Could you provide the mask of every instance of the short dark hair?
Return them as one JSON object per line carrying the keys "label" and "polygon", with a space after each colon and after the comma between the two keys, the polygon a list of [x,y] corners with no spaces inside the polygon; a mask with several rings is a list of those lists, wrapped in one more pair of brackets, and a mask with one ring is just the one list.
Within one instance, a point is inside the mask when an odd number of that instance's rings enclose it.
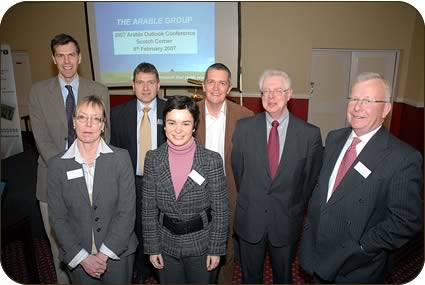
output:
{"label": "short dark hair", "polygon": [[174,110],[182,110],[186,109],[191,113],[194,120],[194,130],[196,130],[199,122],[199,109],[195,101],[190,98],[191,97],[185,96],[180,96],[176,95],[174,96],[170,96],[168,99],[164,108],[163,115],[164,121],[166,121],[166,115],[170,112]]}
{"label": "short dark hair", "polygon": [[204,76],[204,80],[206,80],[208,75],[208,72],[211,70],[219,70],[226,71],[228,75],[228,79],[230,83],[231,79],[231,72],[229,68],[225,65],[221,63],[213,63],[215,64],[210,65],[207,69]]}
{"label": "short dark hair", "polygon": [[133,72],[133,81],[134,83],[137,74],[141,72],[144,73],[149,73],[154,74],[157,81],[159,81],[159,74],[156,68],[153,64],[145,62],[142,62],[137,66]]}
{"label": "short dark hair", "polygon": [[55,36],[51,41],[51,51],[54,56],[57,45],[58,46],[65,45],[71,42],[72,43],[74,43],[76,47],[77,53],[80,54],[80,47],[78,43],[72,36],[63,33]]}

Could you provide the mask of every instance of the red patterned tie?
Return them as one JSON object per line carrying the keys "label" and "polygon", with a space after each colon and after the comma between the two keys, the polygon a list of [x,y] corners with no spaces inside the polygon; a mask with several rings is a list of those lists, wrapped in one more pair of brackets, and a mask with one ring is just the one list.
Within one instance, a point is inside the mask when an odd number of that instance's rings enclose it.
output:
{"label": "red patterned tie", "polygon": [[362,141],[357,137],[354,137],[352,142],[351,144],[344,155],[339,168],[337,174],[332,192],[334,192],[339,184],[354,161],[356,159],[357,155],[356,149],[356,145]]}
{"label": "red patterned tie", "polygon": [[279,122],[275,120],[272,123],[272,127],[270,131],[268,143],[268,155],[270,172],[272,179],[275,177],[279,163],[279,139],[278,130]]}

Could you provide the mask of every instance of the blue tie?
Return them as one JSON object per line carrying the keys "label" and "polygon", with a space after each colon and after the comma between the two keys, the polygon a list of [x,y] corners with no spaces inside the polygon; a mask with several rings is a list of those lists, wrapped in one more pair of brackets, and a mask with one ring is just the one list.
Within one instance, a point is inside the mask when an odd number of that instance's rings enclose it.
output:
{"label": "blue tie", "polygon": [[68,90],[68,94],[66,100],[66,112],[68,127],[68,148],[71,146],[75,139],[75,131],[73,125],[73,116],[75,108],[75,98],[72,90],[72,86],[70,85],[65,85],[66,89]]}

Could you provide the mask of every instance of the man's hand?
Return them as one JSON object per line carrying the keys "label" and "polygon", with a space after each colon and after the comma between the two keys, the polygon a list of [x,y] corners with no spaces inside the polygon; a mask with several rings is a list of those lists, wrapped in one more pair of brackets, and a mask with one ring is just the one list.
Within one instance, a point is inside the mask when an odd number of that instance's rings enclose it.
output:
{"label": "man's hand", "polygon": [[101,275],[105,272],[107,263],[95,255],[90,255],[86,258],[80,263],[86,273],[95,278],[100,278]]}

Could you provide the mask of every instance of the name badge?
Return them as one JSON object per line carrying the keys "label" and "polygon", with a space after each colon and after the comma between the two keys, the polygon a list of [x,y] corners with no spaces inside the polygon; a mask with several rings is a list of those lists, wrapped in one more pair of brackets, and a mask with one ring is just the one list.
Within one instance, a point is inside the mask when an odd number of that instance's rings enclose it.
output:
{"label": "name badge", "polygon": [[67,172],[67,179],[70,180],[75,179],[81,177],[83,177],[83,171],[81,168],[79,169],[68,171]]}
{"label": "name badge", "polygon": [[360,161],[355,165],[354,169],[358,172],[365,178],[366,178],[370,175],[371,171],[361,162]]}
{"label": "name badge", "polygon": [[192,170],[189,175],[189,177],[199,185],[201,185],[205,180],[205,178],[200,175],[196,170]]}

